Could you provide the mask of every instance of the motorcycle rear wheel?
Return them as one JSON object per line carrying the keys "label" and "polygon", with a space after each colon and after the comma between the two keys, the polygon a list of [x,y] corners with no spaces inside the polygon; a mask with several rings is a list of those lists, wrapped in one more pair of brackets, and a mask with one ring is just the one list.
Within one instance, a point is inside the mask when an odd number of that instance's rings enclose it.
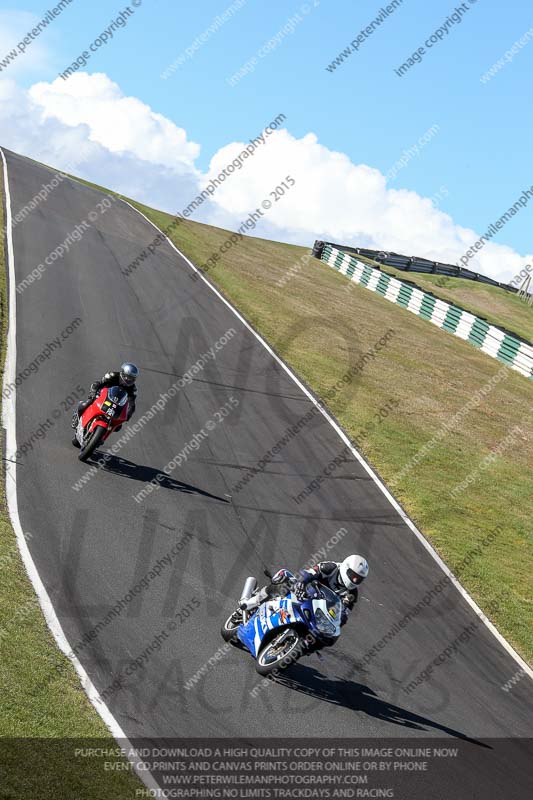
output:
{"label": "motorcycle rear wheel", "polygon": [[302,654],[303,646],[303,640],[299,632],[293,628],[285,628],[275,636],[263,647],[259,651],[256,658],[256,669],[259,674],[266,676],[285,668],[291,664],[295,663]]}
{"label": "motorcycle rear wheel", "polygon": [[92,454],[100,444],[107,430],[102,425],[98,425],[89,436],[87,441],[80,451],[78,457],[80,461],[85,462]]}
{"label": "motorcycle rear wheel", "polygon": [[240,621],[236,624],[235,617],[239,614],[238,610],[236,610],[228,617],[222,626],[221,630],[221,634],[224,641],[229,642],[233,640],[236,636],[237,631],[239,627],[242,622],[242,612],[240,615]]}

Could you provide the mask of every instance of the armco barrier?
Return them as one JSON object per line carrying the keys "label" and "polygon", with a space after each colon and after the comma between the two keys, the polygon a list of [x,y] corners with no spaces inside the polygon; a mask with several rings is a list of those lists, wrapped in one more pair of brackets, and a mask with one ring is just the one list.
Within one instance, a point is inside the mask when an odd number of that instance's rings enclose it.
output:
{"label": "armco barrier", "polygon": [[470,343],[488,355],[505,363],[529,379],[533,379],[533,347],[518,338],[465,310],[451,304],[366,264],[352,255],[325,243],[320,250],[321,259],[353,281],[434,324],[444,330]]}
{"label": "armco barrier", "polygon": [[439,275],[450,277],[455,277],[487,284],[515,294],[519,291],[516,287],[500,282],[480,273],[465,268],[426,259],[402,255],[392,252],[380,251],[363,248],[356,248],[319,240],[315,242],[314,252],[319,253],[321,248],[327,245],[339,250],[350,253],[356,257],[360,255],[381,264],[403,271]]}

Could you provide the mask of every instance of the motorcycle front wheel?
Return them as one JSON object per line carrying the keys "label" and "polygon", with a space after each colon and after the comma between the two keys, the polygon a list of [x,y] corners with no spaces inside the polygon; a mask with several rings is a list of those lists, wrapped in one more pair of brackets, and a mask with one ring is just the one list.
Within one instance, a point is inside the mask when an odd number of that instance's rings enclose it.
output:
{"label": "motorcycle front wheel", "polygon": [[303,640],[298,630],[291,628],[285,628],[276,635],[263,647],[259,650],[256,660],[256,669],[259,674],[266,676],[283,669],[293,663],[302,655],[303,645]]}
{"label": "motorcycle front wheel", "polygon": [[89,436],[80,451],[78,457],[80,461],[85,462],[92,454],[103,440],[106,430],[102,425],[98,425]]}

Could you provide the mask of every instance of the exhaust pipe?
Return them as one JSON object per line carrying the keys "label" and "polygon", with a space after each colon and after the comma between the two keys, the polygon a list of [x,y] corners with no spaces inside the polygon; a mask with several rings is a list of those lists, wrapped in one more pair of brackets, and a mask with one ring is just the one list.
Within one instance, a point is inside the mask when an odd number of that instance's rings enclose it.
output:
{"label": "exhaust pipe", "polygon": [[257,587],[257,581],[255,577],[248,577],[245,582],[241,597],[239,603],[244,602],[250,598]]}

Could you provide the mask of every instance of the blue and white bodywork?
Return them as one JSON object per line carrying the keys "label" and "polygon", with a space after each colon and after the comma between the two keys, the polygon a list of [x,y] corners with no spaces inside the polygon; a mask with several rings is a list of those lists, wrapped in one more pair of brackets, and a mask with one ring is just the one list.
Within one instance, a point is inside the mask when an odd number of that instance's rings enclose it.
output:
{"label": "blue and white bodywork", "polygon": [[330,644],[341,635],[342,605],[340,598],[329,588],[319,583],[313,582],[306,587],[305,596],[297,596],[293,591],[289,591],[286,596],[265,600],[249,619],[245,618],[234,630],[237,638],[256,659],[256,667],[261,674],[268,674],[277,666],[284,666],[296,660],[304,652],[308,652],[318,645]]}

